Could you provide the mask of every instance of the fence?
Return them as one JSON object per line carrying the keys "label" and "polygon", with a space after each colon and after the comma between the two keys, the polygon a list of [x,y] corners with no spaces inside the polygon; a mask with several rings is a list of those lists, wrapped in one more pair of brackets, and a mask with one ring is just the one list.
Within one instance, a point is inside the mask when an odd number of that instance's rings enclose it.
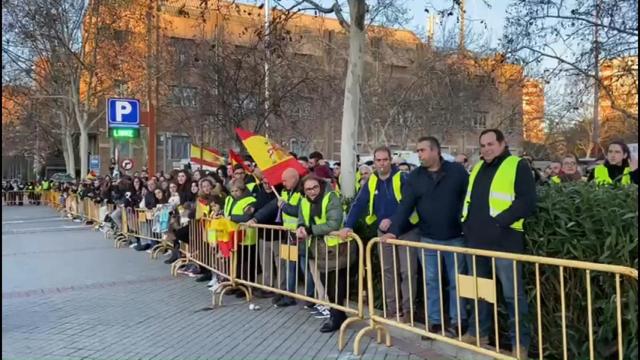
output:
{"label": "fence", "polygon": [[[388,240],[383,243],[377,238],[370,240],[365,249],[361,240],[355,235],[346,242],[331,236],[299,242],[292,231],[280,226],[242,224],[233,231],[225,230],[221,219],[204,218],[188,222],[189,240],[179,248],[184,257],[171,265],[174,276],[179,266],[192,262],[212,271],[222,282],[212,299],[213,304],[222,305],[223,294],[234,288],[244,292],[247,302],[252,297],[252,288],[270,291],[289,298],[321,304],[350,316],[342,325],[338,339],[339,349],[344,349],[346,328],[359,319],[370,322],[354,338],[354,355],[360,355],[362,339],[368,332],[376,331],[376,340],[391,346],[390,328],[400,329],[482,354],[502,359],[523,358],[527,353],[540,359],[551,358],[625,359],[637,352],[637,270],[626,267],[399,240]],[[161,235],[152,233],[147,210],[122,211],[122,226],[124,234],[154,240],[162,239]],[[59,207],[60,193],[46,192],[42,197],[43,203]],[[471,332],[466,337],[463,320],[481,333]],[[507,304],[508,322],[501,321],[503,302]],[[83,210],[89,217],[92,211],[87,204]],[[165,240],[164,245],[173,247],[172,241]],[[363,305],[366,296],[368,312]]]}
{"label": "fence", "polygon": [[[632,296],[627,296],[626,305],[633,304],[637,299],[638,270],[626,267],[516,254],[398,240],[388,240],[383,245],[377,237],[368,243],[366,251],[368,294],[374,294],[374,282],[376,278],[373,264],[377,262],[382,286],[380,297],[368,296],[368,303],[370,324],[359,332],[355,339],[354,354],[359,355],[362,336],[367,332],[374,330],[385,335],[386,344],[390,346],[390,336],[384,325],[401,329],[497,358],[506,359],[523,357],[528,349],[530,326],[529,301],[526,297],[522,274],[532,267],[535,285],[532,289],[535,296],[532,306],[535,310],[535,318],[532,323],[537,330],[531,334],[531,342],[538,358],[542,359],[553,353],[560,353],[563,359],[585,357],[578,348],[569,353],[569,336],[573,337],[573,342],[579,342],[580,328],[568,328],[568,317],[567,304],[569,300],[575,308],[577,293],[567,294],[565,282],[578,276],[584,277],[586,286],[583,290],[587,300],[586,317],[581,325],[588,330],[583,340],[588,346],[588,359],[602,358],[604,344],[596,344],[593,334],[607,324],[607,315],[615,316],[616,350],[607,349],[620,359],[624,358],[622,309],[623,305],[621,282],[626,279]],[[489,348],[484,334],[473,333],[472,343],[463,342],[463,325],[466,309],[465,303],[470,306],[470,325],[477,330],[492,324],[495,347]],[[511,313],[508,325],[513,351],[508,353],[502,349],[500,336],[504,332],[499,320],[499,294],[503,295]],[[615,284],[615,315],[601,312],[594,314],[593,304],[613,300],[611,293],[592,290],[596,287],[600,290],[607,288],[606,277]],[[418,310],[415,303],[417,293],[410,280],[419,276],[423,276],[422,309]],[[416,256],[422,265],[420,269],[408,265],[405,271],[401,271],[400,257],[407,257],[407,265],[411,256]],[[541,287],[541,279],[548,283],[557,275],[559,286],[556,292],[549,293],[549,287]],[[408,295],[409,318],[401,319],[402,307],[399,300]],[[561,335],[561,349],[552,349],[547,340]],[[554,328],[550,323],[556,319],[560,334],[543,333],[544,329]],[[453,334],[445,332],[445,320],[448,314],[451,323],[455,324]],[[493,324],[481,323],[480,312],[493,316]],[[445,294],[442,279],[444,273],[449,273],[449,286]],[[385,266],[385,251],[391,250],[392,263]],[[439,332],[433,332],[429,325],[434,320],[440,323]],[[544,301],[550,299],[555,305],[559,299],[559,306],[543,306]],[[389,300],[395,300],[395,307],[389,312],[387,306]],[[418,323],[415,317],[420,311],[424,322]],[[383,300],[376,309],[375,298]],[[393,290],[391,299],[387,290],[390,285]],[[392,271],[393,276],[384,278],[387,271]],[[594,300],[593,293],[602,295]],[[448,304],[444,300],[447,294],[449,298]],[[627,306],[637,311],[637,306]]]}
{"label": "fence", "polygon": [[[341,350],[345,344],[345,331],[349,325],[364,318],[364,248],[361,239],[354,234],[344,241],[335,236],[314,236],[306,241],[298,241],[294,232],[280,226],[249,224],[241,224],[236,234],[234,265],[234,276],[237,283],[300,300],[322,305],[337,311],[341,311],[349,316],[341,326],[338,345]],[[301,281],[303,285],[302,290],[297,286]]]}
{"label": "fence", "polygon": [[41,200],[41,192],[33,190],[26,190],[22,191],[2,191],[2,204],[6,206],[11,206],[34,205],[39,205]]}

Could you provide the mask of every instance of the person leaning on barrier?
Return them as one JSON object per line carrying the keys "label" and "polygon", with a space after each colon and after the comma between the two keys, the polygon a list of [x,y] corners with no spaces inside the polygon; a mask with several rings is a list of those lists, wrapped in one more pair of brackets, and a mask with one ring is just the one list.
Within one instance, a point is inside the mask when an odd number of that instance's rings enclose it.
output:
{"label": "person leaning on barrier", "polygon": [[[391,152],[389,148],[383,146],[374,150],[373,154],[376,171],[367,177],[367,181],[358,194],[347,216],[345,226],[338,235],[344,240],[352,232],[358,220],[365,216],[365,222],[369,225],[376,224],[379,237],[387,233],[392,223],[391,218],[395,213],[402,198],[403,191],[406,186],[406,179],[403,173],[391,165]],[[416,290],[416,256],[415,251],[411,250],[409,259],[407,259],[405,246],[396,250],[394,259],[393,246],[382,245],[382,261],[384,265],[384,285],[387,310],[392,318],[398,317],[402,321],[407,321],[410,310],[409,287]],[[415,225],[418,221],[418,214],[411,214],[411,221],[399,229],[401,239],[411,241],[417,241],[419,236]],[[398,294],[401,299],[396,299],[396,285],[398,285]],[[401,284],[393,283],[396,277]]]}
{"label": "person leaning on barrier", "polygon": [[585,180],[579,170],[578,165],[578,159],[576,155],[571,153],[564,156],[562,160],[562,165],[561,172],[559,175],[551,177],[549,183],[552,184],[556,184],[570,182],[577,182]]}
{"label": "person leaning on barrier", "polygon": [[[503,133],[497,129],[488,129],[481,132],[480,141],[481,160],[472,169],[466,194],[462,214],[463,229],[468,247],[472,248],[513,253],[524,253],[524,240],[523,225],[524,219],[533,215],[536,203],[536,188],[528,163],[510,153]],[[527,300],[524,290],[525,286],[522,280],[522,263],[517,264],[516,278],[514,278],[513,261],[495,258],[495,273],[501,284],[502,294],[507,306],[510,328],[510,336],[514,356],[519,349],[520,358],[526,358],[530,340],[530,328],[525,322],[528,311]],[[469,323],[469,329],[462,339],[465,343],[476,344],[476,334],[482,346],[488,344],[488,336],[491,325],[492,305],[478,299],[478,317],[479,329],[476,328],[476,314],[473,310]],[[476,276],[484,278],[492,278],[492,260],[487,257],[476,257],[475,266]],[[515,301],[514,292],[516,279],[519,328],[519,339],[520,348],[516,350],[515,311]],[[469,275],[473,275],[474,264],[470,255],[467,259]]]}
{"label": "person leaning on barrier", "polygon": [[628,146],[622,141],[614,141],[607,147],[607,153],[605,162],[596,166],[593,171],[588,177],[588,181],[594,181],[599,185],[609,185],[615,183],[626,185],[632,184],[634,179],[637,185],[637,177],[631,177],[632,170],[630,166],[630,151]]}
{"label": "person leaning on barrier", "polygon": [[[224,216],[237,225],[243,223],[247,222],[253,217],[255,198],[249,190],[247,189],[243,180],[239,178],[234,178],[230,184],[230,189],[231,195],[225,199],[224,210]],[[237,258],[235,271],[238,278],[250,282],[255,282],[255,276],[257,264],[257,230],[249,228],[244,230],[239,243],[237,245],[236,256]],[[226,294],[235,293],[237,297],[243,297],[245,294],[237,289],[233,289]]]}
{"label": "person leaning on barrier", "polygon": [[[434,137],[428,136],[418,139],[417,152],[422,165],[409,174],[403,192],[403,197],[391,221],[389,232],[383,239],[394,238],[402,232],[402,227],[406,225],[407,220],[415,209],[419,218],[418,226],[420,231],[421,242],[429,244],[463,247],[464,243],[460,221],[461,211],[469,176],[463,166],[457,163],[445,161],[442,156],[439,141]],[[457,302],[456,275],[465,273],[465,258],[450,252],[441,252],[438,260],[438,251],[426,250],[419,258],[424,260],[423,264],[425,277],[424,281],[427,292],[428,323],[430,332],[441,333],[447,332],[451,336],[458,335],[458,327],[465,329],[467,317],[463,300],[461,301],[459,314]],[[449,326],[445,326],[444,311],[441,307],[445,300],[444,294],[439,293],[444,288],[440,274],[446,276],[448,284],[447,288],[449,317]],[[438,269],[439,261],[442,267]]]}
{"label": "person leaning on barrier", "polygon": [[[275,199],[255,213],[254,218],[249,222],[264,224],[268,224],[272,219],[276,220],[279,215],[282,226],[293,232],[297,229],[300,202],[303,196],[300,179],[300,176],[296,170],[292,168],[286,168],[282,174],[283,189],[280,198]],[[309,267],[305,268],[306,260],[306,252],[304,247],[298,246],[298,261],[285,261],[279,260],[277,269],[280,273],[280,284],[276,284],[282,289],[286,289],[290,292],[296,292],[296,278],[298,263],[303,273],[307,276],[306,282],[307,286],[305,295],[313,298],[315,285],[310,274]],[[285,307],[295,305],[296,301],[291,297],[280,295],[276,295],[273,300],[274,307]],[[288,238],[282,240],[285,245],[291,245],[296,242],[291,237],[292,233],[287,233]],[[272,250],[278,252],[273,255],[279,259],[279,246],[274,246]],[[312,303],[304,304],[308,308],[313,307]]]}
{"label": "person leaning on barrier", "polygon": [[[302,187],[305,194],[300,203],[298,218],[298,227],[296,231],[296,237],[301,242],[298,246],[309,246],[310,252],[318,263],[319,271],[329,270],[324,277],[329,281],[325,285],[330,302],[343,305],[346,298],[347,274],[346,270],[335,267],[335,260],[325,258],[330,246],[341,246],[329,242],[324,236],[341,229],[343,218],[343,213],[341,201],[337,194],[332,191],[328,191],[322,180],[313,175],[308,175],[302,181]],[[346,314],[342,311],[331,308],[329,318],[322,326],[320,332],[332,332],[338,330],[346,318]],[[349,259],[353,260],[358,254],[353,250]],[[325,267],[319,264],[324,259]],[[315,249],[319,249],[317,254],[312,253]],[[327,251],[322,251],[323,246]],[[337,298],[336,293],[333,289],[337,289]]]}
{"label": "person leaning on barrier", "polygon": [[[260,283],[264,285],[270,285],[270,279],[273,279],[274,273],[273,271],[274,267],[273,260],[277,255],[274,256],[273,243],[274,234],[272,231],[258,230],[258,253],[257,258],[259,265],[256,265],[262,270],[263,276],[258,277]],[[267,179],[262,179],[259,184],[255,189],[255,196],[256,201],[253,205],[254,211],[254,216],[247,222],[257,222],[257,217],[259,212],[277,200],[277,196]],[[257,289],[252,293],[259,298],[267,298],[276,297],[273,292]],[[274,225],[277,214],[272,212],[270,217],[266,216],[260,219],[260,223]],[[271,286],[278,286],[278,284],[274,284]],[[265,282],[261,282],[264,277]],[[264,260],[261,255],[265,256]],[[278,243],[275,247],[279,247]],[[255,169],[259,172],[258,168]]]}

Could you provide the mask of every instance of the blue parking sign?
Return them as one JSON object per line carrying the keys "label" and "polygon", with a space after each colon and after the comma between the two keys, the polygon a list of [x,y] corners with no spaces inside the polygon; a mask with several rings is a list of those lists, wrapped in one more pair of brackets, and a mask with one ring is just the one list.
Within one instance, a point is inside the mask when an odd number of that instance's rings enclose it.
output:
{"label": "blue parking sign", "polygon": [[107,101],[107,123],[108,127],[131,127],[135,128],[139,127],[140,121],[140,102],[136,99],[114,98],[109,98]]}

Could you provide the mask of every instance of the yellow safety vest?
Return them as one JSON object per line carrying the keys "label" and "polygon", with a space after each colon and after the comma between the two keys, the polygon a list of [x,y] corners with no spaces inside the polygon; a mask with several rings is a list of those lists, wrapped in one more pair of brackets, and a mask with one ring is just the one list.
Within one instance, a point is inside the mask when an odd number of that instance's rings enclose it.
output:
{"label": "yellow safety vest", "polygon": [[[290,195],[287,190],[283,190],[281,197],[283,201],[292,206],[297,206],[302,198],[301,194],[299,192],[295,192]],[[283,212],[282,214],[283,226],[288,229],[293,230],[297,229],[298,221],[298,217],[289,215]]]}
{"label": "yellow safety vest", "polygon": [[[519,157],[511,155],[505,159],[500,165],[494,176],[490,186],[489,201],[490,216],[494,217],[510,207],[515,197],[515,182],[518,162],[521,160]],[[471,193],[475,178],[485,161],[479,161],[473,168],[470,175],[468,187],[463,207],[462,216],[462,223],[466,220],[468,214],[468,210],[471,200]],[[518,231],[523,231],[523,225],[524,219],[520,219],[511,224],[511,228]]]}
{"label": "yellow safety vest", "polygon": [[[378,178],[376,174],[371,174],[368,180],[369,200],[369,215],[365,218],[365,222],[369,225],[373,224],[377,220],[377,216],[373,213],[374,206],[374,202],[375,194],[377,187]],[[396,201],[397,201],[399,204],[402,198],[401,183],[401,172],[397,172],[392,179],[392,185]],[[418,214],[414,211],[410,218],[410,223],[416,225],[419,221]]]}
{"label": "yellow safety vest", "polygon": [[[225,199],[224,216],[229,219],[231,215],[244,215],[244,211],[246,207],[256,202],[256,199],[252,196],[246,197],[234,202],[234,200],[230,195]],[[244,239],[241,245],[253,245],[257,243],[257,228],[247,228],[245,232]],[[232,222],[235,231],[238,229],[238,223]]]}
{"label": "yellow safety vest", "polygon": [[[598,185],[608,185],[613,183],[613,181],[610,177],[607,169],[605,165],[600,164],[595,167],[594,172],[594,179]],[[623,185],[630,185],[631,183],[630,173],[632,172],[630,168],[626,167],[623,172],[623,174],[620,183]]]}
{"label": "yellow safety vest", "polygon": [[552,176],[550,179],[551,182],[557,184],[561,183],[561,179],[557,176]]}
{"label": "yellow safety vest", "polygon": [[[321,207],[321,217],[314,217],[315,224],[318,225],[325,224],[327,221],[327,214],[328,206],[331,196],[336,196],[338,195],[331,191],[325,194],[322,200]],[[311,204],[309,200],[305,197],[303,197],[300,204],[305,226],[310,227],[310,220]],[[327,246],[337,246],[341,241],[340,237],[334,236],[324,236],[324,240]],[[307,246],[310,246],[310,242],[307,240]]]}

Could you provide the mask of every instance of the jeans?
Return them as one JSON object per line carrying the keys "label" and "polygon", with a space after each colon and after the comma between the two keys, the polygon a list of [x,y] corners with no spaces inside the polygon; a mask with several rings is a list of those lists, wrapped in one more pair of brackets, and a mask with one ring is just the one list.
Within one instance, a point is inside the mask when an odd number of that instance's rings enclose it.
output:
{"label": "jeans", "polygon": [[[412,310],[411,305],[415,307],[415,303],[417,279],[417,257],[415,249],[410,247],[380,244],[382,255],[382,262],[384,265],[384,286],[386,305],[386,312],[391,317],[398,315],[404,315],[409,317]],[[408,232],[399,236],[398,239],[409,241],[418,241],[420,237],[416,228]],[[383,236],[382,232],[378,231],[378,236]],[[394,264],[394,247],[395,249],[395,267]],[[411,295],[414,299],[409,299]]]}
{"label": "jeans", "polygon": [[[515,309],[514,282],[513,261],[505,259],[495,259],[496,269],[496,276],[502,287],[502,293],[507,307],[509,318],[509,333],[512,346],[516,346],[515,323]],[[525,296],[524,285],[522,281],[522,263],[517,263],[517,286],[518,318],[519,328],[520,346],[528,349],[530,342],[530,330],[526,322],[526,318],[528,311],[528,307],[527,300]],[[493,305],[484,301],[478,300],[478,320],[480,328],[480,337],[488,336],[492,323]],[[476,256],[476,275],[485,278],[491,278],[492,274],[491,258]],[[476,335],[476,328],[474,311],[472,311],[468,333],[474,336]],[[473,276],[472,257],[467,255],[468,269],[468,273]]]}
{"label": "jeans", "polygon": [[[306,242],[299,242],[298,245],[298,262],[288,262],[288,269],[287,290],[291,292],[296,292],[297,284],[297,265],[299,264],[300,268],[306,276],[306,288],[305,295],[313,298],[314,294],[315,284],[311,275],[310,264],[308,266],[306,257],[307,253],[307,247]],[[305,281],[303,277],[302,281]]]}
{"label": "jeans", "polygon": [[[441,297],[440,291],[441,285],[441,278],[438,271],[438,255],[436,250],[423,250],[424,254],[425,264],[423,264],[425,273],[425,284],[427,292],[428,319],[430,325],[443,325],[443,319],[441,319],[442,310],[440,309]],[[444,291],[448,291],[448,305],[450,324],[458,324],[466,320],[465,301],[460,297],[460,306],[461,314],[458,314],[458,308],[456,282],[456,274],[454,253],[448,252],[440,252],[441,273],[447,277],[448,287],[442,289],[444,296]],[[448,240],[438,240],[422,237],[421,241],[428,244],[454,246],[464,246],[464,242],[463,238],[456,238]],[[456,256],[457,258],[457,274],[465,274],[465,256],[460,254]]]}

